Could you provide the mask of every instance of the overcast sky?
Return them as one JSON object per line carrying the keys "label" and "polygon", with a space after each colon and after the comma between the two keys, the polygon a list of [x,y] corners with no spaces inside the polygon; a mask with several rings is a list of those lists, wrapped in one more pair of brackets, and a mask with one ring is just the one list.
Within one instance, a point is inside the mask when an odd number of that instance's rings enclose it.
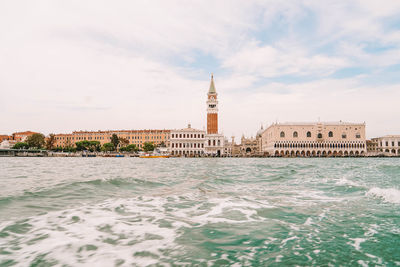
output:
{"label": "overcast sky", "polygon": [[46,133],[68,133],[74,130],[139,129],[183,128],[190,122],[193,127],[201,129],[206,125],[206,95],[209,85],[210,73],[214,73],[215,83],[219,98],[219,129],[227,136],[254,135],[262,123],[265,127],[273,122],[332,121],[367,122],[367,138],[400,132],[400,0],[354,1],[347,0],[225,1],[54,1],[12,1],[0,0],[0,134],[9,134],[16,131],[31,130]]}

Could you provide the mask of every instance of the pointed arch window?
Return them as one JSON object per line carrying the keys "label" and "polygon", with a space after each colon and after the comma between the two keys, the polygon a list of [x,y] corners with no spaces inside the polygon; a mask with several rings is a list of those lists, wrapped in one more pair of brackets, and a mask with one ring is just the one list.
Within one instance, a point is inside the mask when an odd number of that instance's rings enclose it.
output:
{"label": "pointed arch window", "polygon": [[285,137],[285,132],[281,131],[283,132],[280,132],[280,137],[283,138]]}
{"label": "pointed arch window", "polygon": [[298,137],[298,132],[296,131],[294,132],[293,133],[293,137],[296,138]]}
{"label": "pointed arch window", "polygon": [[322,134],[320,133],[318,133],[317,138],[322,138]]}
{"label": "pointed arch window", "polygon": [[331,130],[328,135],[329,137],[333,137],[333,132]]}
{"label": "pointed arch window", "polygon": [[311,137],[311,132],[309,130],[307,133],[307,137]]}

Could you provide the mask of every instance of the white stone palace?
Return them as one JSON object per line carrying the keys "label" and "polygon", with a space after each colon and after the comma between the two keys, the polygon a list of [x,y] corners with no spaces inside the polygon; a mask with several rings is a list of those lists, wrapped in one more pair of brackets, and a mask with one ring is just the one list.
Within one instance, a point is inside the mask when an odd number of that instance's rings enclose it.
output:
{"label": "white stone palace", "polygon": [[261,133],[261,150],[265,156],[298,156],[303,157],[358,156],[364,156],[367,151],[366,146],[365,123],[350,123],[341,121],[339,122],[323,122],[301,123],[275,123],[268,127],[265,131]]}
{"label": "white stone palace", "polygon": [[376,145],[372,148],[368,151],[379,155],[390,156],[400,156],[400,135],[387,135],[385,136],[376,138],[372,138],[372,143]]}
{"label": "white stone palace", "polygon": [[190,123],[187,128],[182,129],[178,130],[171,130],[170,137],[170,151],[172,155],[177,156],[184,156],[188,157],[199,156],[203,156],[205,148],[205,131],[200,130],[191,128]]}

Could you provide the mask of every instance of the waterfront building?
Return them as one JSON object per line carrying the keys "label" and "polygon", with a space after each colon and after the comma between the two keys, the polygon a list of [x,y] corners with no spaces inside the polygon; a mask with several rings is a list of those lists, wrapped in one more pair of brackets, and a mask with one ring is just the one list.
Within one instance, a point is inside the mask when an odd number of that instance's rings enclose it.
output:
{"label": "waterfront building", "polygon": [[207,102],[206,100],[207,108],[207,133],[205,137],[206,138],[205,149],[205,153],[210,156],[222,156],[224,153],[224,145],[225,139],[223,135],[218,132],[218,101],[217,94],[214,82],[213,75],[211,75],[211,80],[209,89],[207,95]]}
{"label": "waterfront building", "polygon": [[225,137],[224,144],[224,153],[223,153],[225,157],[232,157],[232,152],[234,145],[234,138],[233,136],[231,142],[226,138]]}
{"label": "waterfront building", "polygon": [[114,133],[120,138],[126,139],[128,144],[135,144],[138,148],[142,148],[145,142],[151,142],[157,146],[169,146],[170,130],[109,130],[107,131],[75,131],[70,134],[56,134],[55,137],[56,140],[55,145],[57,147],[69,147],[74,146],[76,142],[87,140],[90,141],[99,141],[102,146],[104,143],[108,143],[111,141],[111,137]]}
{"label": "waterfront building", "polygon": [[38,132],[26,131],[24,132],[17,132],[12,134],[12,140],[16,140],[18,142],[25,142],[28,137],[32,135],[37,133]]}
{"label": "waterfront building", "polygon": [[302,123],[275,123],[268,127],[261,135],[262,140],[261,147],[264,155],[277,156],[296,156],[309,157],[342,156],[363,156],[367,153],[365,131],[365,123],[350,123],[339,121],[341,122],[324,122]]}
{"label": "waterfront building", "polygon": [[0,144],[0,149],[9,149],[13,148],[13,146],[19,141],[8,139],[1,141]]}
{"label": "waterfront building", "polygon": [[0,135],[0,143],[4,141],[5,140],[12,140],[12,136],[6,135]]}
{"label": "waterfront building", "polygon": [[379,155],[378,144],[378,138],[373,138],[370,140],[366,140],[367,152],[367,156],[375,156]]}
{"label": "waterfront building", "polygon": [[260,155],[259,145],[259,141],[258,138],[253,138],[255,137],[246,138],[243,134],[241,138],[241,143],[239,147],[239,155],[242,156],[253,156]]}
{"label": "waterfront building", "polygon": [[383,153],[386,156],[400,156],[400,135],[387,135],[382,137],[374,138],[372,140],[377,143],[377,149],[376,147],[377,152]]}
{"label": "waterfront building", "polygon": [[178,156],[185,156],[190,157],[199,156],[203,156],[205,151],[205,147],[206,139],[205,137],[206,133],[205,131],[192,128],[190,123],[187,128],[176,130],[171,130],[170,135],[170,140],[169,145],[171,155]]}

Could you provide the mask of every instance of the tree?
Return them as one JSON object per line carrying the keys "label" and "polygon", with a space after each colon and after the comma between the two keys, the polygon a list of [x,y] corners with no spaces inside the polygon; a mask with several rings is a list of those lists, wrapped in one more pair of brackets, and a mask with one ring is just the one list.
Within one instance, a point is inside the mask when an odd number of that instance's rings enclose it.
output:
{"label": "tree", "polygon": [[83,140],[85,141],[80,141],[75,143],[77,151],[85,151],[87,150],[92,152],[96,151],[100,151],[101,146],[99,141],[93,141]]}
{"label": "tree", "polygon": [[96,151],[100,151],[101,147],[100,142],[98,141],[89,141],[88,147],[87,147],[89,151],[93,152]]}
{"label": "tree", "polygon": [[45,146],[47,150],[49,150],[53,149],[56,141],[55,136],[54,134],[50,134],[48,138],[47,137]]}
{"label": "tree", "polygon": [[166,146],[163,140],[159,145],[159,147],[166,147]]}
{"label": "tree", "polygon": [[38,148],[38,149],[42,148],[45,144],[45,136],[43,134],[39,133],[37,133],[30,135],[26,140],[26,142],[29,146],[31,148]]}
{"label": "tree", "polygon": [[143,150],[146,152],[153,151],[155,147],[153,143],[151,142],[145,142],[143,146]]}
{"label": "tree", "polygon": [[137,146],[134,144],[130,144],[130,145],[120,148],[120,151],[135,152],[139,151],[138,150]]}
{"label": "tree", "polygon": [[114,145],[111,143],[105,143],[101,149],[103,151],[110,151],[114,150]]}
{"label": "tree", "polygon": [[90,141],[85,140],[84,141],[80,141],[75,143],[77,151],[81,151],[88,150],[89,142]]}
{"label": "tree", "polygon": [[116,148],[117,150],[118,145],[120,141],[117,135],[115,134],[113,134],[111,138],[111,142],[113,145],[115,150]]}
{"label": "tree", "polygon": [[129,144],[129,140],[125,138],[120,137],[119,140],[119,144],[120,142],[121,147],[128,146]]}
{"label": "tree", "polygon": [[29,147],[29,145],[25,142],[20,142],[16,143],[13,147],[13,149],[28,149]]}

